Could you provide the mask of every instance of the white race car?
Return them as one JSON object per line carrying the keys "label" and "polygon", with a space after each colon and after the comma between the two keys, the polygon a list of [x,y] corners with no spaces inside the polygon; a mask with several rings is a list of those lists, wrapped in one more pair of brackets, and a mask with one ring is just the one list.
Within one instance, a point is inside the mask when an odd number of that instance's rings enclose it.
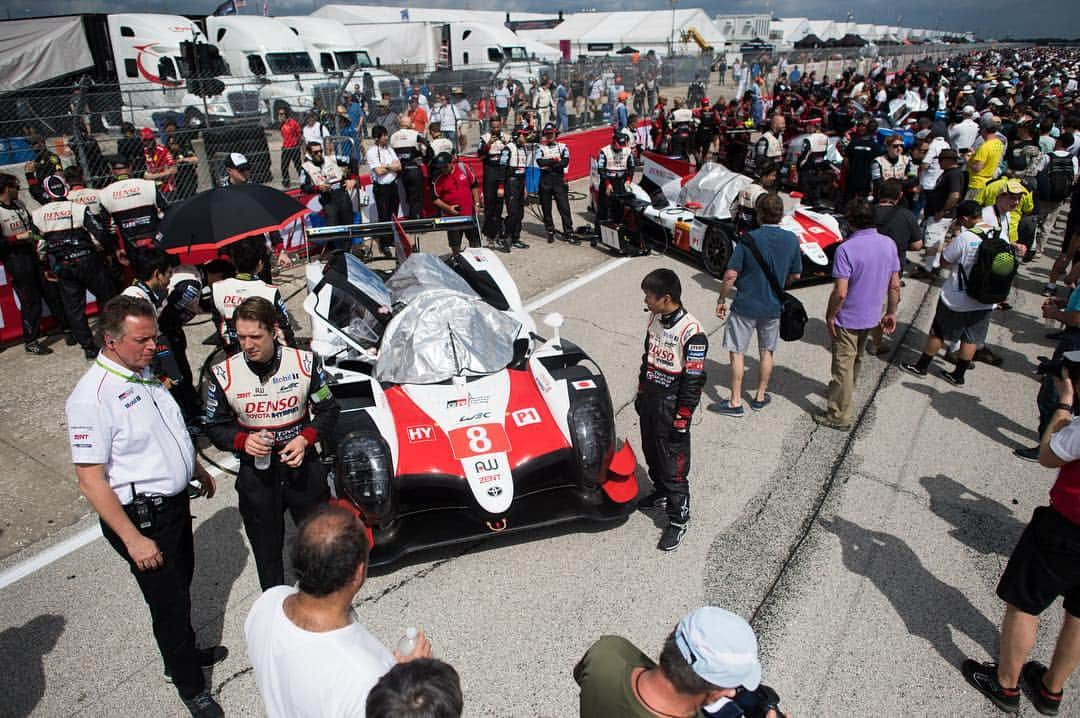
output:
{"label": "white race car", "polygon": [[[738,239],[730,209],[740,191],[752,182],[751,178],[732,171],[717,163],[706,163],[699,171],[687,161],[643,151],[643,175],[640,183],[628,185],[630,195],[622,200],[624,211],[620,220],[601,227],[600,242],[611,250],[623,253],[650,246],[676,250],[700,260],[704,269],[717,277],[721,277]],[[786,211],[781,226],[795,233],[800,241],[805,277],[828,274],[835,247],[844,239],[845,235],[836,217],[802,206],[795,194],[784,198]],[[599,184],[598,175],[593,172],[593,192]]]}
{"label": "white race car", "polygon": [[559,336],[560,316],[547,316],[555,335],[548,341],[539,336],[504,265],[489,249],[468,249],[445,260],[430,254],[412,253],[386,281],[351,254],[335,253],[328,263],[308,265],[309,294],[303,305],[314,321],[312,349],[323,358],[341,414],[333,439],[333,479],[337,500],[355,511],[373,531],[372,566],[388,564],[413,551],[577,519],[620,520],[634,509],[638,490],[632,449],[616,440],[612,406],[603,373],[581,348]]}

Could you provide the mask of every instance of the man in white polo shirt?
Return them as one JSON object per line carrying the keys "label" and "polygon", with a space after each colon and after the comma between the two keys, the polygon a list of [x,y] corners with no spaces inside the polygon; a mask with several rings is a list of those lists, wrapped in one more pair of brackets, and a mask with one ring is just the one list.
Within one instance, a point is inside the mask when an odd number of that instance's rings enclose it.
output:
{"label": "man in white polo shirt", "polygon": [[195,564],[188,490],[193,477],[202,485],[192,484],[193,493],[209,497],[214,495],[215,482],[197,460],[180,409],[168,391],[148,370],[157,348],[155,310],[145,299],[120,295],[107,302],[101,315],[104,343],[103,350],[67,399],[66,411],[72,455],[80,490],[100,516],[104,537],[128,563],[150,610],[155,638],[168,675],[192,716],[210,718],[225,715],[207,688],[201,666],[213,665],[228,656],[225,647],[197,649],[191,622],[190,585]]}

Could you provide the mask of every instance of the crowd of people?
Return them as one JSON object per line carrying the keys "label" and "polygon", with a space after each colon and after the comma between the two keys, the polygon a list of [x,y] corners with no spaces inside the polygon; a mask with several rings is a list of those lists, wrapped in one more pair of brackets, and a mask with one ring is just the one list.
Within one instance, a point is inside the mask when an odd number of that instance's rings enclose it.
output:
{"label": "crowd of people", "polygon": [[[264,592],[249,612],[244,633],[263,704],[271,715],[456,716],[464,701],[455,669],[432,658],[431,639],[420,631],[392,652],[365,630],[351,607],[365,579],[370,538],[355,514],[327,504],[328,492],[315,444],[332,429],[338,410],[317,357],[299,348],[280,294],[267,280],[273,252],[263,236],[233,244],[226,259],[184,267],[156,246],[156,229],[168,202],[181,196],[198,160],[181,134],[131,128],[106,166],[113,181],[99,190],[86,187],[84,165],[64,166],[38,137],[25,182],[40,207],[31,212],[18,199],[20,179],[0,173],[2,260],[23,307],[23,346],[32,354],[50,353],[39,340],[42,301],[93,363],[67,402],[68,427],[80,488],[100,516],[106,539],[130,568],[147,602],[166,672],[192,716],[223,716],[201,670],[226,658],[223,646],[196,647],[189,592],[194,567],[189,501],[215,494],[214,480],[197,459],[191,437],[204,431],[215,446],[240,457],[239,507]],[[1043,316],[1063,323],[1054,357],[1066,367],[1047,370],[1038,399],[1040,446],[1017,450],[1018,457],[1061,468],[1051,506],[1038,510],[997,588],[1007,605],[999,664],[964,663],[966,680],[1006,711],[1018,708],[1021,675],[1041,712],[1055,711],[1080,652],[1074,571],[1080,534],[1074,367],[1080,358],[1080,288],[1059,299],[1058,281],[1074,286],[1080,270],[1077,156],[1080,149],[1076,51],[1039,49],[986,51],[864,76],[845,70],[838,79],[780,72],[770,94],[762,72],[743,98],[711,105],[700,82],[669,111],[648,70],[626,90],[595,88],[611,104],[612,142],[599,153],[598,223],[607,217],[609,199],[634,177],[634,144],[704,161],[715,158],[755,175],[735,204],[740,237],[723,277],[716,307],[731,365],[731,394],[715,411],[744,418],[744,358],[756,334],[761,362],[749,409],[766,410],[775,349],[799,320],[797,303],[783,288],[802,272],[797,238],[781,227],[783,186],[801,188],[808,201],[834,200],[852,231],[836,252],[826,316],[832,359],[827,408],[814,421],[844,432],[854,425],[854,385],[863,354],[882,351],[894,330],[909,253],[924,252],[909,279],[936,280],[947,269],[928,339],[906,371],[924,378],[943,348],[953,368],[941,375],[961,387],[973,361],[1001,363],[986,341],[992,311],[1008,310],[1013,277],[1043,249],[1038,219],[1071,194],[1073,201],[1062,253],[1047,284]],[[441,215],[484,215],[475,232],[449,238],[452,251],[487,240],[506,252],[528,248],[522,237],[526,167],[537,165],[547,241],[578,242],[567,199],[568,148],[559,141],[573,93],[545,78],[530,91],[527,108],[505,86],[482,98],[484,129],[476,149],[485,168],[482,183],[460,159],[459,103],[410,84],[402,114],[353,96],[344,108],[347,128],[372,141],[364,154],[376,219],[421,217],[428,199]],[[762,684],[754,632],[741,617],[707,606],[681,619],[654,661],[624,639],[606,635],[591,647],[572,673],[581,687],[581,715],[725,715],[730,702],[748,715],[779,715],[777,695]],[[709,338],[684,306],[678,275],[658,269],[641,282],[650,319],[635,402],[652,489],[640,506],[667,512],[658,549],[677,550],[690,524],[690,421],[700,400]],[[360,154],[343,157],[338,138],[315,113],[300,121],[280,114],[282,182],[293,168],[303,190],[319,197],[330,222],[352,222]],[[193,388],[182,329],[199,311],[211,311],[226,351],[202,397]],[[1026,662],[1041,614],[1058,595],[1065,595],[1066,624],[1051,666]],[[292,551],[299,584],[284,587],[284,511],[300,526]],[[230,152],[223,161],[225,183],[244,183],[251,168],[245,156]],[[84,316],[87,289],[102,305],[97,344]],[[259,408],[266,402],[289,407],[288,417]],[[1064,549],[1046,537],[1066,536]]]}

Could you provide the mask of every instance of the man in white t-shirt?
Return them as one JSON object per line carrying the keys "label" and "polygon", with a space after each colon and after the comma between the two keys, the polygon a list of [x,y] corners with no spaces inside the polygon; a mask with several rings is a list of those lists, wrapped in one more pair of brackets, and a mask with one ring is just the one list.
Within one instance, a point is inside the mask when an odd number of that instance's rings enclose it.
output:
{"label": "man in white t-shirt", "polygon": [[324,145],[324,151],[328,154],[332,153],[332,149],[326,139],[331,134],[326,125],[319,121],[317,117],[314,113],[308,113],[305,119],[305,123],[302,129],[302,134],[305,146],[312,142],[316,143],[320,143]]}
{"label": "man in white t-shirt", "polygon": [[949,130],[950,140],[957,151],[964,157],[971,150],[979,136],[979,127],[974,118],[976,113],[974,106],[968,105],[962,109],[963,120],[951,126]]}
{"label": "man in white t-shirt", "polygon": [[957,222],[963,228],[946,246],[941,255],[943,265],[952,266],[953,270],[942,286],[935,315],[920,358],[915,362],[901,364],[902,368],[918,376],[925,377],[932,361],[942,346],[960,342],[954,372],[942,372],[942,376],[952,385],[963,385],[966,371],[970,365],[977,348],[984,343],[994,305],[979,302],[968,294],[961,285],[961,274],[967,276],[974,266],[984,235],[981,231],[972,231],[979,223],[982,209],[972,200],[967,200],[956,206]]}
{"label": "man in white t-shirt", "polygon": [[399,662],[431,657],[431,646],[422,632],[418,633],[414,651],[405,657],[391,652],[359,623],[351,604],[366,578],[369,544],[364,524],[352,512],[337,506],[325,506],[301,525],[293,552],[293,564],[300,577],[296,587],[278,586],[268,590],[254,602],[244,625],[248,654],[267,715],[271,718],[364,718],[367,695],[382,675]]}

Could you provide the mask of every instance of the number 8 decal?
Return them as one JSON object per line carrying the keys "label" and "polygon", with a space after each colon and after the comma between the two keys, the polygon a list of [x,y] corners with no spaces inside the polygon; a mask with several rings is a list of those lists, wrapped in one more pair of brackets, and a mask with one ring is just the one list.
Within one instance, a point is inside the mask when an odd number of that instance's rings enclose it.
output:
{"label": "number 8 decal", "polygon": [[492,442],[488,435],[485,426],[473,426],[466,429],[466,436],[468,440],[470,450],[478,454],[488,453],[492,447]]}

